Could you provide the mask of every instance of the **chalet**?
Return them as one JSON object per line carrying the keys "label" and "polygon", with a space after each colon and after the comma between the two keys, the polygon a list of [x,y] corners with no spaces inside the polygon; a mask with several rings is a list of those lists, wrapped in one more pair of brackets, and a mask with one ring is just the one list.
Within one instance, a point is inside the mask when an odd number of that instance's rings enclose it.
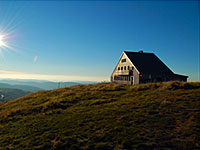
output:
{"label": "chalet", "polygon": [[187,81],[188,76],[181,75],[173,73],[154,53],[145,53],[142,51],[136,52],[132,52],[124,51],[121,56],[111,76],[111,82],[116,82],[125,84],[129,84],[133,85],[142,83],[155,82],[171,81],[175,80],[182,81]]}

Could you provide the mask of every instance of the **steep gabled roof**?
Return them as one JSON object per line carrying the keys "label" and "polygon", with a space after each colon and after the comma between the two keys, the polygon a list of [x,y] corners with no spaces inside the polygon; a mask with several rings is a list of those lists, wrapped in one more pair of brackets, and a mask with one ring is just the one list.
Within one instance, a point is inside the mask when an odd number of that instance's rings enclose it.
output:
{"label": "steep gabled roof", "polygon": [[154,53],[132,52],[124,51],[124,52],[134,65],[141,74],[161,74],[170,75],[174,73],[158,58]]}

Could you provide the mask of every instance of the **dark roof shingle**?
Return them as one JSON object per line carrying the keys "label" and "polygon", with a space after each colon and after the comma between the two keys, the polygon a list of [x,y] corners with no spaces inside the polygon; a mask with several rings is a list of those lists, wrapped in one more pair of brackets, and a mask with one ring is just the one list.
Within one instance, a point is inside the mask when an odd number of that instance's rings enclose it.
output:
{"label": "dark roof shingle", "polygon": [[134,52],[130,52],[124,51],[125,53],[137,69],[141,74],[161,74],[170,75],[174,73],[153,53],[144,53]]}

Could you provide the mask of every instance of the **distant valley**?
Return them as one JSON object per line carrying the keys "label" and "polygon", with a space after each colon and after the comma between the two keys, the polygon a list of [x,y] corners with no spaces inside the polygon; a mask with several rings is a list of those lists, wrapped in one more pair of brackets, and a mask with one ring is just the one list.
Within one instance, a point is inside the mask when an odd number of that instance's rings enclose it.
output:
{"label": "distant valley", "polygon": [[[85,84],[91,84],[96,83],[98,82],[86,81],[70,82],[55,82],[44,80],[35,80],[31,79],[33,80],[19,79],[2,79],[1,81],[0,79],[0,84],[7,84],[14,86],[14,87],[10,87],[12,88],[15,88],[24,90],[32,92],[43,90],[49,90],[65,87],[76,85]],[[24,87],[22,86],[26,86],[26,87]],[[27,87],[27,86],[31,86],[29,87]],[[28,88],[28,90],[25,89]],[[1,89],[1,85],[0,86]],[[6,86],[5,88],[7,88]],[[7,87],[9,88],[11,88],[9,87]]]}
{"label": "distant valley", "polygon": [[72,86],[74,85],[87,84],[96,83],[94,82],[86,81],[74,82],[54,82],[42,80],[30,80],[20,79],[22,80],[16,79],[2,79],[4,80],[0,80],[0,102],[2,102],[8,100],[15,99],[23,96],[29,93],[31,93],[44,90],[51,90],[64,87]]}
{"label": "distant valley", "polygon": [[3,102],[9,100],[15,99],[26,95],[30,93],[30,92],[25,91],[17,89],[2,88],[0,88],[0,102]]}
{"label": "distant valley", "polygon": [[37,87],[28,85],[18,84],[14,85],[16,84],[12,84],[2,83],[0,81],[0,88],[14,89],[18,89],[30,92],[36,92],[41,90],[45,90],[44,89]]}

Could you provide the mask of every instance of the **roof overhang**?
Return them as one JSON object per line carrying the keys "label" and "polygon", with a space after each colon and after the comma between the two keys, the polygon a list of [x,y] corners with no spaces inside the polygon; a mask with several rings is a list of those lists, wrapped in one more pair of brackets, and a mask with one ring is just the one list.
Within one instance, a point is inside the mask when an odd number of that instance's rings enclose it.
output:
{"label": "roof overhang", "polygon": [[188,76],[177,74],[174,73],[175,76],[188,78]]}

